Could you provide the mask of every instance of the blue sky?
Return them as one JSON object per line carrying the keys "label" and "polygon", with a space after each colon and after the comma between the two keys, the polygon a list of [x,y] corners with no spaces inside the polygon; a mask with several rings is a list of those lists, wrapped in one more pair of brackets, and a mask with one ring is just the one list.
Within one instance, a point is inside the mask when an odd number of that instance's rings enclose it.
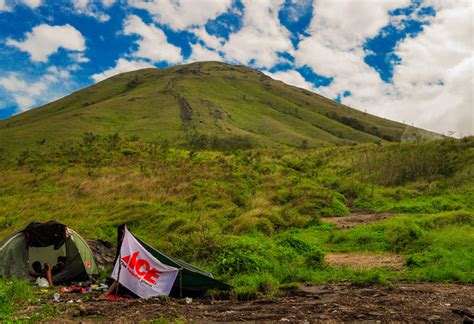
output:
{"label": "blue sky", "polygon": [[134,0],[126,1],[100,0],[92,1],[0,0],[0,119],[37,107],[118,73],[152,66],[161,67],[203,60],[217,60],[254,67],[279,80],[310,90],[364,111],[442,133],[453,132],[458,136],[473,134],[473,6],[470,1],[410,0],[377,1],[373,0],[344,1],[320,0]]}

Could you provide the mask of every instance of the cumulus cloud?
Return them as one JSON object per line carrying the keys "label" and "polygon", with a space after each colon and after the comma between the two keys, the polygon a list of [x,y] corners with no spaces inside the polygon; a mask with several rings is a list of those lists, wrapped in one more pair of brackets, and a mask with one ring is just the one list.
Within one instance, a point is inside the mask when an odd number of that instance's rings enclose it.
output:
{"label": "cumulus cloud", "polygon": [[[71,76],[68,70],[63,68],[59,68],[55,66],[50,66],[43,75],[35,80],[31,80],[25,75],[15,72],[9,72],[4,74],[6,75],[0,78],[0,85],[13,100],[18,108],[17,112],[22,112],[32,108],[39,103],[54,99],[65,93],[65,84],[70,80]],[[56,86],[61,85],[59,88]]]}
{"label": "cumulus cloud", "polygon": [[11,9],[11,7],[7,5],[6,1],[4,0],[0,0],[0,12],[5,11],[10,11]]}
{"label": "cumulus cloud", "polygon": [[283,4],[283,0],[254,1],[252,0],[243,0],[244,8],[243,26],[238,32],[231,34],[228,41],[222,46],[222,50],[225,54],[226,59],[232,61],[245,64],[253,63],[259,67],[270,67],[283,60],[278,55],[279,52],[287,52],[292,53],[293,48],[290,39],[290,35],[287,29],[283,27],[279,20],[278,13]]}
{"label": "cumulus cloud", "polygon": [[394,94],[385,99],[383,104],[380,99],[374,99],[374,104],[382,104],[382,109],[386,110],[389,117],[408,120],[412,120],[419,126],[440,132],[455,131],[459,135],[474,134],[474,108],[473,95],[474,83],[473,56],[474,48],[472,40],[473,30],[472,18],[474,14],[474,8],[470,1],[447,2],[441,1],[432,1],[438,13],[416,38],[408,38],[397,46],[395,54],[400,57],[400,64],[395,67],[393,79]]}
{"label": "cumulus cloud", "polygon": [[149,59],[156,62],[163,61],[171,63],[177,63],[182,61],[181,50],[180,48],[168,43],[167,38],[163,31],[153,24],[148,25],[143,22],[140,17],[133,15],[127,18],[124,27],[124,31],[125,35],[137,35],[141,38],[136,42],[138,46],[138,50],[131,55],[136,57]]}
{"label": "cumulus cloud", "polygon": [[316,89],[310,82],[306,81],[302,75],[297,71],[293,70],[290,70],[286,71],[280,71],[272,73],[268,71],[263,71],[265,74],[276,80],[278,80],[290,85],[291,85],[311,91],[315,91]]}
{"label": "cumulus cloud", "polygon": [[61,26],[51,26],[44,23],[33,28],[31,32],[26,33],[25,40],[19,41],[12,39],[7,39],[6,43],[7,45],[16,47],[23,51],[28,53],[33,61],[46,62],[49,56],[57,52],[59,48],[76,51],[85,51],[85,42],[84,38],[80,32],[72,26],[68,24]]}
{"label": "cumulus cloud", "polygon": [[35,9],[42,5],[42,0],[23,0],[23,3],[33,9]]}
{"label": "cumulus cloud", "polygon": [[154,67],[153,65],[148,62],[144,61],[129,60],[121,58],[116,61],[116,63],[114,67],[103,72],[92,75],[91,78],[96,82],[98,82],[118,74],[131,71],[147,68]]}
{"label": "cumulus cloud", "polygon": [[85,63],[90,62],[90,59],[84,56],[84,53],[80,52],[76,53],[69,53],[68,55],[70,59],[74,62],[79,64],[80,63]]}
{"label": "cumulus cloud", "polygon": [[[75,13],[85,15],[96,19],[101,22],[107,22],[110,18],[110,16],[101,11],[97,6],[98,2],[97,1],[81,0],[72,0],[73,8],[74,6]],[[104,7],[108,7],[112,5],[114,1],[107,0],[103,0],[102,3]]]}
{"label": "cumulus cloud", "polygon": [[437,12],[435,17],[429,17],[430,25],[424,27],[423,31],[414,38],[409,37],[399,43],[394,54],[400,58],[400,62],[394,67],[393,83],[385,83],[374,69],[363,61],[368,53],[364,51],[363,46],[366,40],[377,35],[383,27],[391,23],[390,10],[408,5],[407,1],[391,1],[376,3],[367,0],[354,2],[330,1],[316,1],[313,19],[309,31],[312,35],[302,40],[295,54],[295,63],[300,66],[307,65],[317,73],[334,78],[330,86],[318,88],[317,92],[334,99],[348,89],[352,95],[342,98],[343,103],[361,109],[365,109],[370,113],[439,132],[450,130],[465,134],[473,133],[472,64],[472,25],[473,7],[470,1],[448,2],[434,0],[424,5],[434,5]]}
{"label": "cumulus cloud", "polygon": [[212,50],[210,50],[200,44],[194,44],[190,47],[192,51],[190,57],[186,60],[187,62],[208,61],[223,61],[222,57],[216,52]]}
{"label": "cumulus cloud", "polygon": [[167,25],[176,30],[184,29],[193,26],[197,26],[204,25],[208,20],[216,17],[220,14],[228,10],[232,4],[232,0],[221,0],[217,1],[213,0],[154,0],[150,1],[136,0],[129,0],[129,5],[133,7],[147,10],[154,18],[158,23]]}
{"label": "cumulus cloud", "polygon": [[5,0],[0,0],[0,12],[4,11],[5,12],[11,11],[16,4],[23,4],[31,8],[31,9],[35,9],[42,5],[42,0],[20,0],[13,2],[7,3],[7,1]]}

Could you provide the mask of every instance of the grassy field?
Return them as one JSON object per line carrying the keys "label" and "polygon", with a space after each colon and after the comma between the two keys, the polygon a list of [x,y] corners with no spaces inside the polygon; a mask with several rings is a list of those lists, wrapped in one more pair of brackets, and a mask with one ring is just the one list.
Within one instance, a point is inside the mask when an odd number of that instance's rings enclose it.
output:
{"label": "grassy field", "polygon": [[[474,277],[474,138],[455,139],[427,142],[371,144],[313,149],[257,149],[224,151],[174,149],[166,142],[159,144],[116,135],[104,137],[88,133],[77,143],[70,142],[50,149],[42,146],[13,155],[5,151],[0,156],[0,236],[4,237],[32,221],[58,220],[75,229],[87,238],[115,242],[117,225],[125,222],[136,235],[167,253],[203,267],[234,286],[233,296],[245,299],[263,295],[272,296],[301,282],[316,283],[349,281],[355,284],[380,283],[393,283],[399,280],[474,283]],[[334,268],[325,263],[324,255],[333,252],[361,252],[399,254],[406,258],[403,270]],[[387,220],[339,231],[332,225],[321,222],[320,217],[341,217],[358,210],[393,213]],[[1,286],[0,295],[8,286]]]}
{"label": "grassy field", "polygon": [[263,147],[318,147],[349,144],[394,141],[424,137],[439,137],[439,135],[406,125],[370,115],[340,104],[308,91],[287,85],[272,79],[260,72],[249,68],[216,62],[202,62],[162,69],[147,69],[121,74],[108,79],[44,106],[0,121],[0,148],[17,153],[27,148],[34,149],[39,145],[50,147],[60,144],[66,140],[79,141],[85,131],[107,136],[116,133],[122,136],[137,136],[144,140],[160,142],[167,141],[178,147],[196,149],[217,149]]}

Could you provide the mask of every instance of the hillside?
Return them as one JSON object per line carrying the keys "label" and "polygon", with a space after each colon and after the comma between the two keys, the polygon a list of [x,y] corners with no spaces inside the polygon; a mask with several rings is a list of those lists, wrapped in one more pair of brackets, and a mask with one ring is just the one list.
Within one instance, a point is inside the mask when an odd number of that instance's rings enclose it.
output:
{"label": "hillside", "polygon": [[398,141],[402,138],[431,136],[435,134],[402,124],[379,118],[345,106],[308,91],[276,81],[258,71],[246,67],[214,62],[202,62],[160,69],[146,69],[118,75],[76,92],[66,97],[33,110],[0,121],[0,148],[11,151],[19,151],[39,145],[59,144],[67,140],[79,140],[85,132],[108,136],[117,133],[121,136],[130,137],[136,136],[145,140],[161,142],[165,140],[174,145],[192,148],[231,148],[295,146],[314,147],[385,141]]}
{"label": "hillside", "polygon": [[[32,221],[44,221],[55,219],[70,226],[89,239],[100,239],[115,243],[117,225],[125,222],[136,235],[165,252],[202,267],[236,287],[232,293],[239,298],[246,299],[264,295],[275,295],[302,282],[309,284],[349,281],[356,284],[397,282],[398,280],[473,283],[474,245],[474,184],[472,180],[474,169],[474,138],[423,142],[370,144],[312,149],[261,149],[226,151],[185,150],[148,142],[117,137],[85,137],[82,141],[50,150],[30,150],[11,160],[0,158],[0,240]],[[341,255],[357,253],[363,258],[380,260],[392,256],[398,260],[395,266],[371,267],[360,268],[337,260]]]}

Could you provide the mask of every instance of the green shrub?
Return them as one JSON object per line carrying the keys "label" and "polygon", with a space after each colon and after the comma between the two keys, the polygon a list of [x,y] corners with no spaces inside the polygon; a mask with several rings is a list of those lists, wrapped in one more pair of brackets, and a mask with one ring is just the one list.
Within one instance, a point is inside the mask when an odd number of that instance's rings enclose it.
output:
{"label": "green shrub", "polygon": [[388,227],[386,230],[385,236],[391,250],[399,252],[404,250],[413,245],[414,242],[421,238],[423,232],[419,226],[415,222],[405,219],[404,221],[398,222],[393,226]]}

